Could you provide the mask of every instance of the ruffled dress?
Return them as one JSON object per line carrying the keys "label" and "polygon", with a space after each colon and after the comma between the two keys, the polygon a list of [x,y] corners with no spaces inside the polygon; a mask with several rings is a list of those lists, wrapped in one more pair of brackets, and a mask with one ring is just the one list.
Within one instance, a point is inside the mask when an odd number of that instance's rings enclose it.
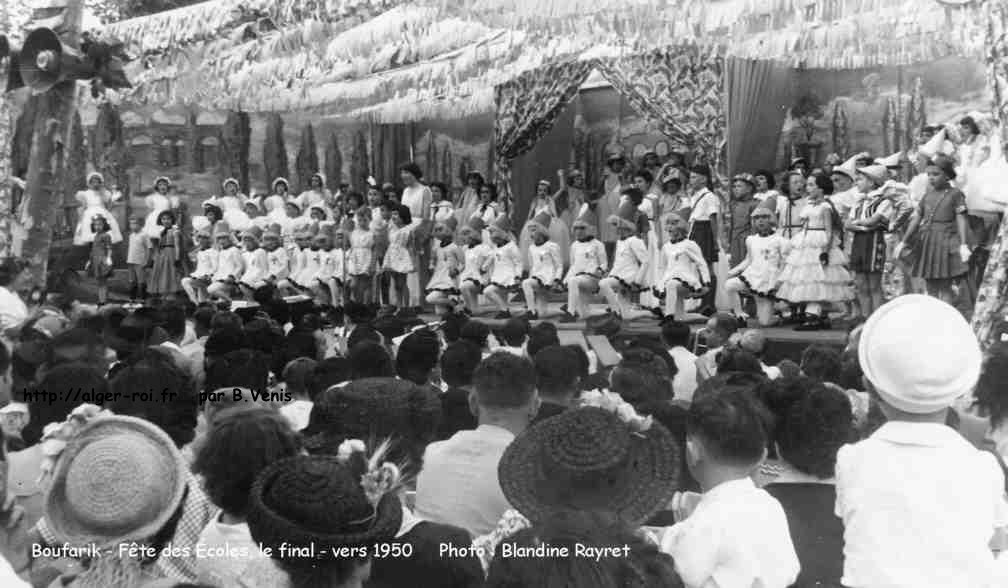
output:
{"label": "ruffled dress", "polygon": [[302,265],[295,279],[297,283],[308,288],[313,285],[322,268],[322,260],[324,252],[320,249],[308,248],[305,252]]}
{"label": "ruffled dress", "polygon": [[355,230],[350,233],[350,248],[348,252],[346,263],[346,268],[347,274],[351,276],[358,275],[370,274],[372,270],[371,266],[373,255],[372,249],[374,240],[373,235],[370,231],[359,230]]}
{"label": "ruffled dress", "polygon": [[110,235],[106,232],[96,235],[92,240],[90,256],[90,264],[87,272],[89,276],[99,280],[106,280],[113,271],[113,267],[111,263],[111,248],[112,244]]}
{"label": "ruffled dress", "polygon": [[749,266],[739,275],[739,279],[745,284],[752,294],[766,298],[777,299],[776,290],[778,286],[788,244],[787,240],[774,231],[767,235],[753,234],[746,239],[746,245],[750,258]]}
{"label": "ruffled dress", "polygon": [[451,242],[446,245],[435,244],[434,256],[435,264],[433,273],[426,287],[428,293],[435,291],[453,294],[459,294],[459,274],[462,270],[465,262],[464,254],[456,243]]}
{"label": "ruffled dress", "polygon": [[513,241],[509,241],[503,245],[492,248],[492,266],[490,272],[490,284],[507,290],[516,289],[519,284],[519,280],[523,270],[522,258],[517,246]]}
{"label": "ruffled dress", "polygon": [[144,227],[144,231],[150,238],[155,239],[159,237],[163,228],[157,224],[157,218],[161,212],[178,207],[178,201],[177,197],[169,197],[155,192],[144,197],[145,204],[149,211],[145,219]]}
{"label": "ruffled dress", "polygon": [[388,246],[381,266],[387,270],[398,273],[406,274],[416,271],[410,249],[412,232],[412,226],[395,227],[390,224],[388,232]]}
{"label": "ruffled dress", "polygon": [[83,245],[91,243],[94,239],[94,234],[91,227],[91,222],[95,216],[102,216],[107,220],[110,228],[109,233],[112,243],[122,242],[123,238],[119,225],[110,211],[106,208],[106,204],[114,199],[112,195],[104,189],[96,191],[90,189],[77,192],[76,199],[85,207],[81,214],[74,234],[74,245]]}
{"label": "ruffled dress", "polygon": [[698,293],[710,282],[710,278],[708,265],[699,246],[688,238],[675,242],[668,242],[661,249],[660,264],[657,281],[653,293],[660,298],[666,297],[669,288],[683,286],[691,293]]}
{"label": "ruffled dress", "polygon": [[269,266],[268,257],[266,251],[260,247],[252,251],[243,251],[242,255],[244,262],[245,270],[241,278],[240,283],[254,289],[260,288],[266,285],[265,279],[269,276]]}
{"label": "ruffled dress", "polygon": [[481,243],[474,246],[464,248],[463,254],[464,258],[464,266],[459,277],[459,284],[470,282],[475,284],[481,289],[487,284],[489,269],[492,263],[492,257],[490,247],[485,244]]}
{"label": "ruffled dress", "polygon": [[824,267],[819,258],[829,239],[832,209],[829,203],[807,204],[799,213],[805,227],[791,240],[792,247],[780,277],[780,285],[777,290],[777,296],[792,303],[825,302],[843,302],[853,299],[850,274],[845,267],[848,259],[839,246],[839,238],[834,238],[828,253],[828,263]]}
{"label": "ruffled dress", "polygon": [[[570,234],[568,226],[556,213],[555,206],[551,197],[544,200],[537,198],[530,210],[528,220],[531,221],[535,216],[545,212],[551,216],[551,221],[548,230],[549,240],[553,242],[558,246],[562,260],[567,260],[569,256]],[[527,254],[532,243],[529,225],[527,221],[519,236],[519,248],[523,253],[523,261],[527,269],[531,268],[531,260]]]}
{"label": "ruffled dress", "polygon": [[558,245],[552,241],[547,241],[540,245],[532,244],[529,249],[529,254],[531,261],[530,277],[538,282],[541,287],[550,288],[556,285],[563,275],[564,267]]}
{"label": "ruffled dress", "polygon": [[613,264],[608,276],[615,279],[625,288],[632,291],[638,291],[645,285],[638,283],[641,266],[649,262],[649,253],[643,240],[636,236],[630,236],[617,241],[615,251]]}

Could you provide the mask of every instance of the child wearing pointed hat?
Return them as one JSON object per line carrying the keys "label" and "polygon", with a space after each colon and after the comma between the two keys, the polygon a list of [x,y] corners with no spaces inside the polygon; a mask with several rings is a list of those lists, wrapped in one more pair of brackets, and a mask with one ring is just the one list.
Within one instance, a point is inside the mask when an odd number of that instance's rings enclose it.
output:
{"label": "child wearing pointed hat", "polygon": [[493,246],[491,253],[492,261],[488,285],[484,293],[489,302],[496,306],[498,312],[494,318],[503,319],[510,318],[511,314],[508,308],[508,297],[510,293],[518,289],[523,271],[522,256],[512,236],[512,230],[509,218],[505,214],[497,217],[489,227],[489,233]]}
{"label": "child wearing pointed hat", "polygon": [[1005,585],[1005,577],[998,578],[994,552],[1005,549],[1004,533],[1008,528],[1008,504],[1005,499],[1005,476],[994,455],[974,447],[958,432],[945,424],[950,407],[958,400],[970,395],[981,373],[982,353],[976,335],[958,310],[931,297],[913,294],[896,298],[875,311],[862,328],[857,355],[868,389],[888,421],[865,440],[842,447],[836,456],[836,513],[844,522],[843,586],[877,586],[881,577],[890,586],[992,587]]}
{"label": "child wearing pointed hat", "polygon": [[303,250],[302,263],[297,274],[294,276],[295,281],[304,294],[315,296],[315,281],[322,265],[322,247],[324,243],[324,239],[318,239],[319,231],[312,226],[312,230],[306,230],[303,240],[306,246]]}
{"label": "child wearing pointed hat", "polygon": [[335,226],[331,228],[331,248],[322,262],[326,265],[325,272],[329,277],[328,286],[332,305],[341,309],[345,303],[345,286],[347,281],[346,266],[347,253],[346,249],[347,235],[341,228]]}
{"label": "child wearing pointed hat", "polygon": [[776,290],[789,246],[788,241],[775,231],[772,211],[759,206],[752,213],[752,222],[755,233],[746,238],[746,256],[726,274],[725,290],[730,296],[735,317],[747,318],[742,309],[740,294],[744,293],[755,297],[758,323],[762,327],[772,326],[774,322],[774,304],[777,299]]}
{"label": "child wearing pointed hat", "polygon": [[196,305],[206,301],[209,297],[207,290],[217,269],[218,259],[220,251],[213,246],[213,237],[210,227],[200,229],[196,233],[197,250],[196,255],[196,265],[193,271],[180,281],[183,289],[191,301]]}
{"label": "child wearing pointed hat", "polygon": [[459,279],[465,265],[465,255],[462,249],[455,241],[455,235],[457,231],[457,221],[455,215],[450,215],[436,222],[433,232],[433,253],[431,257],[431,277],[426,288],[426,303],[434,305],[436,314],[441,315],[450,311],[460,293],[459,286]]}
{"label": "child wearing pointed hat", "polygon": [[484,222],[479,216],[473,216],[459,231],[459,244],[462,249],[464,261],[464,265],[458,278],[465,311],[472,315],[478,308],[478,297],[488,283],[490,270],[493,259],[490,245],[483,242]]}
{"label": "child wearing pointed hat", "polygon": [[219,298],[226,301],[230,301],[236,287],[244,271],[244,260],[241,252],[236,246],[235,239],[229,227],[225,221],[220,221],[213,228],[213,238],[219,251],[216,269],[212,277],[212,282],[207,288],[208,294],[214,298]]}
{"label": "child wearing pointed hat", "polygon": [[530,276],[522,281],[521,287],[524,294],[527,312],[526,319],[537,320],[541,314],[545,314],[547,306],[546,296],[549,291],[558,287],[562,276],[564,265],[559,245],[550,239],[550,224],[559,221],[546,211],[541,211],[525,226],[532,241],[528,249],[530,261]]}
{"label": "child wearing pointed hat", "polygon": [[858,200],[852,208],[846,221],[846,230],[852,233],[851,246],[850,269],[854,274],[858,303],[865,318],[870,315],[883,304],[882,276],[887,260],[887,244],[885,239],[893,213],[892,202],[883,189],[888,177],[886,168],[881,165],[872,165],[859,168],[856,174],[856,186],[858,190]]}
{"label": "child wearing pointed hat", "polygon": [[573,322],[579,319],[586,320],[590,313],[588,297],[598,292],[600,281],[609,269],[608,257],[603,243],[594,236],[598,222],[594,212],[585,205],[572,225],[574,240],[571,245],[569,269],[564,280],[568,293],[568,298],[564,314],[559,322]]}
{"label": "child wearing pointed hat", "polygon": [[262,247],[267,257],[267,270],[264,280],[282,292],[290,287],[287,279],[290,273],[290,264],[289,255],[286,249],[282,247],[282,230],[280,224],[272,223],[266,226],[262,236]]}
{"label": "child wearing pointed hat", "polygon": [[702,295],[710,282],[709,268],[698,245],[687,238],[686,220],[679,216],[668,216],[667,225],[668,240],[661,249],[656,270],[657,281],[654,286],[655,295],[665,301],[664,314],[674,316],[676,321],[682,321],[685,317],[685,297]]}
{"label": "child wearing pointed hat", "polygon": [[252,227],[243,232],[242,237],[243,250],[242,255],[245,270],[239,281],[239,286],[246,300],[253,301],[255,292],[266,285],[266,279],[269,275],[268,259],[266,251],[260,247],[260,243],[262,232],[258,227]]}
{"label": "child wearing pointed hat", "polygon": [[318,268],[311,280],[309,287],[316,304],[322,306],[331,304],[335,305],[335,296],[332,290],[332,283],[335,277],[337,259],[332,254],[334,250],[333,225],[326,225],[321,227],[319,231],[313,238],[313,248],[318,258]]}
{"label": "child wearing pointed hat", "polygon": [[650,256],[644,242],[638,235],[638,207],[632,200],[628,199],[621,205],[616,214],[609,217],[609,223],[613,225],[619,237],[614,254],[614,259],[611,269],[606,277],[600,281],[599,288],[608,305],[608,312],[622,318],[630,306],[629,295],[643,289],[650,262]]}

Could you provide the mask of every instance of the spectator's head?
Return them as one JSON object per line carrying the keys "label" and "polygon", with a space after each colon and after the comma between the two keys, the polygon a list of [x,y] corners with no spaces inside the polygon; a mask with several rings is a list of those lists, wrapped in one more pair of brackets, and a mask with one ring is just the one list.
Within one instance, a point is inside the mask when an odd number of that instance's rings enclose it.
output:
{"label": "spectator's head", "polygon": [[298,329],[293,329],[283,337],[281,354],[284,360],[288,362],[301,357],[317,359],[319,355],[319,339],[311,332]]}
{"label": "spectator's head", "polygon": [[853,415],[850,401],[844,393],[832,387],[819,384],[797,399],[788,409],[779,428],[777,447],[780,457],[800,472],[823,479],[834,478],[837,453],[843,445],[852,441],[853,433]]}
{"label": "spectator's head", "polygon": [[106,357],[106,348],[101,336],[86,328],[76,327],[58,334],[49,343],[49,351],[47,364],[49,368],[65,363],[78,362],[86,363],[104,371],[108,366],[108,361]]}
{"label": "spectator's head", "polygon": [[353,370],[349,359],[338,357],[324,359],[316,365],[310,377],[308,390],[310,395],[310,398],[313,402],[319,395],[330,387],[349,381],[351,379]]}
{"label": "spectator's head", "polygon": [[399,345],[396,356],[396,371],[400,377],[419,385],[428,384],[431,373],[437,365],[440,352],[440,342],[436,332],[429,329],[421,329],[406,336]]}
{"label": "spectator's head", "polygon": [[[72,410],[82,403],[74,398],[75,393],[100,394],[105,395],[108,391],[109,387],[103,373],[91,365],[83,362],[70,362],[58,365],[46,371],[37,385],[36,390],[49,394],[48,398],[28,397],[29,421],[22,431],[22,437],[27,445],[34,445],[40,441],[45,426],[50,423],[62,423]],[[153,386],[149,381],[141,390],[147,390]]]}
{"label": "spectator's head", "polygon": [[766,427],[767,417],[761,414],[764,410],[752,394],[740,394],[731,390],[721,389],[694,399],[690,407],[687,426],[687,462],[694,477],[707,489],[709,481],[729,477],[745,478],[766,457],[768,438]]}
{"label": "spectator's head", "polygon": [[221,329],[213,329],[208,337],[204,347],[206,364],[208,364],[225,355],[245,348],[246,344],[246,338],[243,330],[234,328],[229,326]]}
{"label": "spectator's head", "polygon": [[1008,415],[1008,388],[1005,384],[1008,380],[1008,343],[998,343],[990,348],[975,389],[975,403],[989,414],[991,425],[995,429],[1001,426]]}
{"label": "spectator's head", "polygon": [[211,331],[217,331],[231,328],[236,329],[242,329],[244,326],[244,321],[238,314],[230,311],[217,311],[213,316],[211,322]]}
{"label": "spectator's head", "polygon": [[507,320],[501,331],[501,335],[504,343],[511,347],[520,347],[525,344],[529,334],[530,328],[529,322],[522,318],[514,317]]}
{"label": "spectator's head", "polygon": [[638,347],[632,347],[623,353],[620,363],[612,371],[610,375],[611,390],[636,407],[667,403],[674,396],[667,364],[663,359],[651,351]]}
{"label": "spectator's head", "polygon": [[440,359],[441,375],[445,383],[452,387],[467,387],[472,385],[473,375],[482,358],[480,348],[468,341],[459,341],[449,345],[445,350]]}
{"label": "spectator's head", "polygon": [[504,420],[520,429],[524,428],[536,416],[540,403],[536,390],[534,366],[529,360],[506,352],[495,352],[480,363],[475,372],[473,378],[475,393],[470,395],[470,407],[481,423]]}
{"label": "spectator's head", "polygon": [[780,371],[780,377],[797,377],[801,376],[801,370],[799,365],[790,359],[782,359],[777,365],[777,367]]}
{"label": "spectator's head", "polygon": [[441,331],[447,344],[454,343],[460,339],[463,326],[470,320],[466,314],[459,312],[450,312],[444,316]]}
{"label": "spectator's head", "polygon": [[731,313],[719,312],[713,315],[708,321],[705,328],[707,347],[712,348],[721,347],[727,343],[732,335],[738,330],[739,326],[738,320]]}
{"label": "spectator's head", "polygon": [[198,338],[205,337],[209,335],[212,329],[212,321],[217,311],[212,306],[198,306],[193,315],[194,329]]}
{"label": "spectator's head", "polygon": [[843,370],[840,352],[831,348],[820,345],[811,345],[803,352],[800,366],[804,375],[818,381],[839,384],[843,378]]}
{"label": "spectator's head", "polygon": [[359,325],[352,331],[347,339],[347,347],[350,349],[364,342],[369,342],[381,345],[383,344],[383,338],[380,332],[370,325]]}
{"label": "spectator's head", "polygon": [[260,352],[247,349],[241,349],[227,354],[207,366],[204,391],[210,392],[222,389],[245,388],[261,393],[267,389],[269,378],[269,366],[265,356]]}
{"label": "spectator's head", "polygon": [[318,363],[313,359],[301,357],[287,363],[284,368],[282,374],[282,379],[285,385],[285,389],[294,397],[302,398],[310,398],[309,386],[314,372],[317,367]]}
{"label": "spectator's head", "polygon": [[686,324],[673,319],[667,319],[662,322],[661,331],[663,342],[668,346],[673,348],[678,347],[688,348],[691,334],[690,327]]}
{"label": "spectator's head", "polygon": [[571,348],[558,345],[552,345],[542,349],[536,353],[533,359],[536,377],[536,387],[541,398],[560,405],[569,405],[578,394],[581,370],[579,358]]}
{"label": "spectator's head", "polygon": [[249,492],[255,479],[262,470],[276,461],[297,455],[301,449],[300,438],[291,428],[287,420],[270,406],[254,405],[238,406],[216,413],[206,436],[198,449],[193,466],[194,473],[203,476],[204,488],[212,502],[230,516],[244,519],[248,509]]}
{"label": "spectator's head", "polygon": [[549,346],[560,344],[556,325],[550,322],[544,321],[530,328],[528,336],[528,342],[526,346],[526,352],[530,358],[534,358],[537,353],[542,349]]}
{"label": "spectator's head", "polygon": [[700,383],[694,394],[694,398],[701,396],[710,394],[718,390],[725,389],[737,392],[751,393],[756,387],[766,382],[769,379],[761,372],[728,372],[726,373],[720,373]]}
{"label": "spectator's head", "polygon": [[[165,431],[180,449],[193,440],[197,423],[198,399],[189,376],[177,366],[169,355],[157,349],[147,349],[138,361],[119,372],[110,382],[110,391],[113,395],[113,401],[106,404],[106,408],[117,414],[137,417],[153,423]],[[149,394],[138,394],[138,392],[149,392]]]}
{"label": "spectator's head", "polygon": [[166,332],[169,340],[177,344],[182,341],[186,330],[186,313],[185,306],[179,302],[170,301],[162,304],[158,311],[160,325]]}
{"label": "spectator's head", "polygon": [[728,373],[735,373],[739,372],[743,373],[764,374],[759,358],[751,353],[735,348],[725,348],[717,355],[717,371],[719,374]]}
{"label": "spectator's head", "polygon": [[488,345],[488,340],[491,332],[489,327],[486,323],[476,320],[470,320],[463,325],[460,334],[460,338],[471,342],[481,349],[481,351],[487,349]]}
{"label": "spectator's head", "polygon": [[378,343],[371,341],[364,341],[350,348],[348,356],[351,366],[351,379],[355,380],[364,378],[385,377],[393,377],[395,373],[395,368],[391,357],[386,349]]}
{"label": "spectator's head", "polygon": [[578,376],[582,390],[589,377],[591,366],[591,362],[587,352],[581,345],[575,344],[564,345],[564,348],[569,350],[574,358],[576,359],[577,371]]}

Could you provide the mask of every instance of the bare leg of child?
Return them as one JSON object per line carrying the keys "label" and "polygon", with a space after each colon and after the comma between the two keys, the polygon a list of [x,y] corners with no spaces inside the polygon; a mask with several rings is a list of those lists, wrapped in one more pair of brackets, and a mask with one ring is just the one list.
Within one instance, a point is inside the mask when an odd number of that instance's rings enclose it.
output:
{"label": "bare leg of child", "polygon": [[761,327],[765,327],[772,326],[774,322],[774,304],[772,300],[759,296],[757,296],[755,300],[757,317],[758,322]]}
{"label": "bare leg of child", "polygon": [[331,304],[334,306],[343,306],[343,296],[342,287],[338,280],[334,279],[329,279],[327,283],[330,292]]}
{"label": "bare leg of child", "polygon": [[866,317],[875,312],[878,308],[882,306],[884,302],[884,294],[882,286],[882,273],[867,274],[869,296],[871,305],[869,310],[864,313]]}
{"label": "bare leg of child", "polygon": [[525,301],[526,310],[529,314],[533,314],[537,312],[537,296],[539,288],[539,282],[532,278],[528,278],[522,281],[521,286]]}
{"label": "bare leg of child", "polygon": [[465,308],[471,313],[475,313],[478,309],[479,286],[475,283],[467,280],[462,283],[460,287]]}
{"label": "bare leg of child", "polygon": [[614,278],[608,277],[601,280],[599,284],[600,291],[605,299],[610,310],[618,315],[622,317],[624,313],[623,289],[618,280]]}
{"label": "bare leg of child", "polygon": [[210,296],[218,298],[227,301],[231,301],[231,286],[227,282],[221,281],[214,281],[207,289]]}
{"label": "bare leg of child", "polygon": [[855,274],[855,282],[857,302],[862,316],[869,316],[873,311],[869,282],[869,274],[859,272]]}
{"label": "bare leg of child", "polygon": [[748,291],[748,289],[743,281],[737,277],[733,277],[726,280],[723,287],[728,296],[732,306],[732,312],[737,317],[746,317],[743,307],[741,296],[742,293]]}
{"label": "bare leg of child", "polygon": [[489,285],[486,289],[484,293],[488,301],[495,305],[499,312],[508,312],[507,299],[507,292],[501,288],[495,285]]}

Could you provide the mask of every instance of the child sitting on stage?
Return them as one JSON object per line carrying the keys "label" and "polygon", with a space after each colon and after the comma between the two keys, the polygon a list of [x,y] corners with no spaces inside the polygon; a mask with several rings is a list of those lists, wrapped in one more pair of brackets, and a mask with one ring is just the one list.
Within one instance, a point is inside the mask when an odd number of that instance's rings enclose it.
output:
{"label": "child sitting on stage", "polygon": [[313,256],[318,256],[318,267],[309,285],[309,289],[316,304],[322,306],[332,303],[331,283],[333,278],[334,265],[333,260],[333,240],[328,226],[324,226],[314,238]]}
{"label": "child sitting on stage", "polygon": [[323,259],[323,274],[326,279],[324,283],[328,288],[332,305],[341,309],[344,303],[344,286],[346,278],[346,252],[345,247],[346,233],[335,226],[331,226],[332,232],[331,247]]}
{"label": "child sitting on stage", "polygon": [[251,302],[255,300],[255,291],[266,286],[266,279],[269,274],[268,260],[266,251],[260,247],[261,230],[256,227],[251,227],[242,234],[242,241],[245,250],[242,254],[244,269],[239,285],[245,299]]}
{"label": "child sitting on stage", "polygon": [[390,276],[397,303],[400,308],[404,309],[410,306],[409,302],[410,298],[407,275],[416,271],[413,262],[411,251],[413,245],[412,232],[412,216],[409,208],[403,205],[390,205],[390,222],[388,234],[388,246],[382,264],[382,271]]}
{"label": "child sitting on stage", "polygon": [[459,232],[459,236],[464,255],[464,266],[459,277],[459,285],[465,309],[470,315],[478,308],[478,297],[487,284],[489,271],[492,261],[492,256],[489,246],[483,243],[482,237],[485,225],[481,218],[473,216]]}
{"label": "child sitting on stage", "polygon": [[230,301],[235,287],[242,276],[244,269],[242,253],[235,245],[235,239],[225,221],[219,221],[214,227],[214,237],[219,251],[217,267],[212,277],[212,282],[207,289],[208,294],[212,297]]}
{"label": "child sitting on stage", "polygon": [[463,251],[454,241],[457,224],[457,218],[453,215],[438,221],[434,228],[434,244],[431,267],[432,274],[426,289],[427,295],[426,299],[427,303],[434,305],[436,314],[440,316],[450,311],[459,294],[459,277],[465,265],[465,256]]}
{"label": "child sitting on stage", "polygon": [[755,297],[757,317],[760,327],[766,327],[774,325],[774,305],[776,300],[775,291],[789,246],[788,241],[773,229],[773,214],[768,208],[758,207],[751,213],[752,223],[757,234],[748,236],[745,241],[746,249],[746,257],[726,274],[725,291],[730,295],[734,314],[744,320],[746,316],[742,309],[741,294],[747,294]]}
{"label": "child sitting on stage", "polygon": [[212,246],[212,235],[209,228],[203,228],[196,233],[196,240],[199,248],[196,253],[196,266],[193,272],[181,280],[182,288],[193,303],[197,305],[207,300],[209,296],[207,290],[217,269],[219,250]]}
{"label": "child sitting on stage", "polygon": [[489,283],[484,294],[490,302],[496,306],[498,311],[494,318],[501,319],[510,318],[511,314],[508,309],[508,294],[518,289],[520,278],[523,272],[523,261],[517,246],[514,242],[509,219],[506,215],[501,215],[495,219],[489,228],[489,235],[494,245],[491,253],[492,257],[492,266],[490,272]]}
{"label": "child sitting on stage", "polygon": [[320,239],[318,234],[312,234],[309,241],[309,246],[304,250],[303,263],[295,279],[302,292],[307,295],[314,295],[314,290],[315,282],[322,264],[322,246],[324,243],[324,236]]}
{"label": "child sitting on stage", "polygon": [[569,294],[564,316],[559,320],[566,323],[587,319],[590,314],[587,297],[598,292],[600,279],[604,276],[608,268],[607,254],[603,243],[594,237],[597,218],[594,212],[585,207],[572,225],[573,236],[575,240],[570,246],[570,267],[564,281]]}
{"label": "child sitting on stage", "polygon": [[599,288],[608,305],[608,312],[623,318],[626,309],[630,307],[629,295],[643,289],[650,261],[650,257],[645,244],[637,235],[638,229],[638,207],[628,199],[620,205],[617,214],[609,217],[608,222],[616,228],[619,240],[616,245],[613,264],[608,276],[600,281]]}
{"label": "child sitting on stage", "polygon": [[287,250],[281,246],[282,235],[280,225],[275,223],[269,225],[263,235],[262,244],[267,256],[267,273],[265,281],[277,288],[279,292],[284,293],[291,289],[288,279],[290,272],[290,262]]}
{"label": "child sitting on stage", "polygon": [[288,251],[289,265],[289,271],[288,278],[281,282],[281,287],[299,294],[304,286],[298,283],[297,281],[306,263],[311,235],[306,229],[299,229],[292,237],[291,245],[284,248]]}
{"label": "child sitting on stage", "polygon": [[659,258],[660,266],[654,274],[659,278],[654,290],[657,297],[665,299],[665,314],[674,316],[675,320],[682,321],[685,317],[685,297],[702,295],[710,285],[710,277],[709,268],[701,250],[695,242],[686,238],[688,231],[685,220],[680,215],[670,215],[665,218],[668,240],[662,248]]}
{"label": "child sitting on stage", "polygon": [[370,230],[371,208],[363,207],[356,211],[354,227],[350,235],[350,248],[347,255],[346,270],[349,277],[350,298],[356,302],[367,304],[371,302],[370,289],[372,277],[376,268],[376,258],[373,251],[374,241],[374,233]]}
{"label": "child sitting on stage", "polygon": [[557,288],[563,275],[563,262],[558,244],[550,240],[549,229],[552,219],[548,212],[540,212],[527,225],[532,242],[529,246],[530,277],[522,281],[522,290],[524,294],[527,312],[526,319],[535,320],[546,313],[547,306],[546,295],[549,290]]}

